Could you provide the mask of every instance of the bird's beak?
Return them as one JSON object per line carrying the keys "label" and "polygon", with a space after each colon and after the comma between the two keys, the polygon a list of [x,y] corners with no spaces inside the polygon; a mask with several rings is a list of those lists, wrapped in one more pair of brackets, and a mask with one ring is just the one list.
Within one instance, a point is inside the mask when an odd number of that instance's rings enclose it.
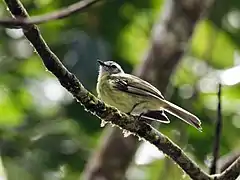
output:
{"label": "bird's beak", "polygon": [[102,66],[106,66],[106,65],[103,61],[99,60],[96,61]]}

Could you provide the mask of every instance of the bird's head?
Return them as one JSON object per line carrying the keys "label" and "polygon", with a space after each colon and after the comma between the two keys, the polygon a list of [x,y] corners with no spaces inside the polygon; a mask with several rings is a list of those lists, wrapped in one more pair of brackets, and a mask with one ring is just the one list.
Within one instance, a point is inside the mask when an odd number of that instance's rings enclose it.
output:
{"label": "bird's head", "polygon": [[113,61],[104,61],[98,60],[98,62],[100,66],[99,73],[100,75],[107,74],[112,75],[110,74],[114,74],[123,73],[124,72],[120,65]]}

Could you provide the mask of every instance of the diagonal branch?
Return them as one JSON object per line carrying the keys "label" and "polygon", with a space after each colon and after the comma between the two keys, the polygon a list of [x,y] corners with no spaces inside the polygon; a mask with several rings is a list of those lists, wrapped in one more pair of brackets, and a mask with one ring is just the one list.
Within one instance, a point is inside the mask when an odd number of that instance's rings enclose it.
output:
{"label": "diagonal branch", "polygon": [[239,156],[232,165],[225,170],[225,171],[218,175],[213,176],[214,179],[221,180],[234,180],[238,178],[240,173],[240,156]]}
{"label": "diagonal branch", "polygon": [[229,153],[218,159],[218,163],[220,167],[219,168],[220,172],[222,172],[226,170],[233,162],[240,157],[240,151],[238,150],[234,150],[236,151],[233,151]]}
{"label": "diagonal branch", "polygon": [[0,19],[0,25],[11,28],[20,28],[25,25],[36,24],[41,24],[50,21],[67,17],[77,12],[83,12],[88,8],[99,1],[101,0],[82,0],[78,2],[68,6],[60,10],[55,11],[50,13],[38,16],[34,16],[30,18],[28,17],[23,16],[23,17],[5,19]]}
{"label": "diagonal branch", "polygon": [[[106,105],[85,89],[83,85],[79,81],[76,76],[69,72],[54,53],[50,49],[45,42],[41,35],[39,29],[34,25],[24,27],[24,33],[27,39],[32,43],[47,69],[55,75],[58,79],[63,87],[65,87],[88,111],[96,116],[109,123],[113,123],[121,128],[125,129],[142,138],[143,138],[151,143],[170,157],[193,179],[198,180],[208,180],[213,178],[204,172],[176,145],[172,141],[162,134],[150,126],[146,124],[136,121],[136,117],[130,116],[120,112],[115,108]],[[19,0],[5,0],[6,3],[9,9],[14,16],[28,17],[28,14]],[[230,175],[233,171],[235,176],[239,170],[239,166],[233,166],[233,169],[229,168],[223,173]]]}

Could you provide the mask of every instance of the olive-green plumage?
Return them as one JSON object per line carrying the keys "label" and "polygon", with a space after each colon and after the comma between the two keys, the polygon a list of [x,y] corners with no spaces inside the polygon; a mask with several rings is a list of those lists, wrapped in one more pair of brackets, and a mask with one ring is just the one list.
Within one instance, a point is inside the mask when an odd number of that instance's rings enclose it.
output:
{"label": "olive-green plumage", "polygon": [[126,74],[118,64],[112,61],[108,61],[104,62],[99,60],[100,67],[99,72],[97,87],[97,91],[99,98],[103,100],[106,103],[119,109],[120,111],[134,115],[138,115],[142,118],[146,120],[159,121],[163,123],[169,123],[170,121],[164,113],[165,110],[170,113],[198,129],[201,130],[201,123],[199,119],[195,116],[189,112],[165,100],[163,96],[160,91],[149,83],[135,76],[128,74]]}

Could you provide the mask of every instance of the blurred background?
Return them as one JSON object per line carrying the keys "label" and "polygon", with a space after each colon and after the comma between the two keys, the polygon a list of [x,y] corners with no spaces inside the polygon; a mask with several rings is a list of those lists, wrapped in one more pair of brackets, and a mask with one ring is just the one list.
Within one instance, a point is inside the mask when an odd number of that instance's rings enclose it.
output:
{"label": "blurred background", "polygon": [[[105,127],[101,129],[99,120],[85,111],[46,69],[30,44],[24,37],[21,29],[11,29],[0,27],[0,180],[71,180],[80,179],[87,169],[87,164],[93,155],[104,142]],[[219,81],[223,82],[222,93],[222,102],[223,128],[220,146],[220,156],[224,158],[240,152],[240,86],[237,82],[240,82],[240,0],[218,0],[209,11],[208,16],[197,23],[192,38],[187,46],[183,45],[186,51],[180,62],[172,73],[167,85],[166,98],[196,114],[202,121],[203,129],[202,133],[170,116],[171,124],[161,126],[159,130],[170,138],[176,143],[207,172],[212,158],[213,141],[217,116],[217,95]],[[113,59],[122,65],[126,72],[130,73],[138,67],[150,46],[151,30],[163,12],[167,0],[124,0],[113,0],[107,3],[101,1],[83,13],[75,14],[67,18],[50,22],[39,26],[43,36],[51,48],[68,68],[71,72],[75,73],[86,88],[96,95],[95,87],[98,71],[97,58],[104,60]],[[123,175],[124,179],[133,180],[170,180],[189,179],[179,167],[157,150],[150,144],[145,142],[140,145],[131,162]],[[57,0],[21,0],[30,15],[39,15],[59,9],[78,1],[75,0]],[[0,18],[10,16],[2,0],[0,6]],[[154,80],[160,82],[161,78]]]}

